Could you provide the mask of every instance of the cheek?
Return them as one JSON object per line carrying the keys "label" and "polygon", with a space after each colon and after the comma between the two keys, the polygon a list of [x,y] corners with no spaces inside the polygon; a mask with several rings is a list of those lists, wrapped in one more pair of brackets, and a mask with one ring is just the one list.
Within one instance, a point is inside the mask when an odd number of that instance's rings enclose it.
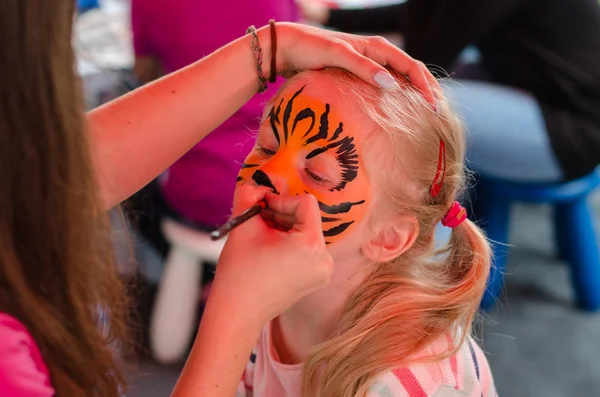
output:
{"label": "cheek", "polygon": [[369,188],[359,189],[348,191],[316,195],[320,205],[322,218],[323,232],[325,239],[328,244],[334,243],[342,239],[358,226],[366,217],[370,203],[370,192]]}
{"label": "cheek", "polygon": [[262,156],[254,151],[251,152],[242,165],[236,181],[238,184],[246,182],[251,180],[254,172],[264,163],[264,159],[260,158]]}

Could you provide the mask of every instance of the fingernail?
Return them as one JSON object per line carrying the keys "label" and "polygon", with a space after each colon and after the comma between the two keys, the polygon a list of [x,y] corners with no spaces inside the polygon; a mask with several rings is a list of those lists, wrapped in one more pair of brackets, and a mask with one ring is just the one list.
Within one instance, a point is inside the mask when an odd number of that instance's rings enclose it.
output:
{"label": "fingernail", "polygon": [[395,80],[389,73],[382,71],[380,71],[375,74],[374,79],[374,80],[377,84],[383,88],[388,89],[392,88],[395,84]]}

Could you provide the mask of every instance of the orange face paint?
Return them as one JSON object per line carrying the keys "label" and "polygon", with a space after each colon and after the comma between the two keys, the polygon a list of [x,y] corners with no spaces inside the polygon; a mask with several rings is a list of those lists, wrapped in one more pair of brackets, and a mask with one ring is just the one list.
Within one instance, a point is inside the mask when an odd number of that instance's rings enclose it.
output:
{"label": "orange face paint", "polygon": [[323,232],[327,243],[331,243],[339,239],[365,217],[370,193],[370,185],[361,163],[361,157],[357,147],[361,137],[356,133],[361,126],[345,123],[340,112],[334,106],[302,93],[305,86],[298,90],[286,89],[281,93],[261,128],[256,146],[247,158],[239,174],[238,183],[254,183],[258,185],[267,186],[283,194],[295,195],[309,193],[317,197],[322,214]]}

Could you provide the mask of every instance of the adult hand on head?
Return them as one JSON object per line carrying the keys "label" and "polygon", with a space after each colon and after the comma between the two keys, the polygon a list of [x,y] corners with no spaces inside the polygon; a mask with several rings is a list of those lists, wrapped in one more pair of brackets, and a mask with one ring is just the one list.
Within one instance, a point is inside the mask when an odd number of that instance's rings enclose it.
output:
{"label": "adult hand on head", "polygon": [[[408,76],[413,84],[420,89],[427,100],[435,107],[435,98],[431,86],[439,86],[436,80],[423,63],[414,59],[384,38],[377,36],[361,36],[326,30],[310,26],[284,22],[277,24],[277,31],[278,49],[276,53],[277,67],[277,72],[285,76],[293,74],[298,71],[310,69],[320,69],[326,67],[339,67],[347,70],[369,83],[389,89],[394,83],[394,79],[386,70],[384,66],[390,67]],[[263,37],[268,36],[268,31],[263,31]]]}
{"label": "adult hand on head", "polygon": [[[260,216],[254,217],[231,232],[220,257],[210,297],[227,295],[244,306],[247,311],[264,323],[280,314],[303,297],[327,284],[333,270],[333,261],[327,250],[322,232],[321,216],[317,201],[312,195],[288,196],[280,196],[269,193],[269,190],[241,184],[237,189],[234,205],[234,215],[238,214],[250,207],[260,200],[265,199],[268,207],[267,221]],[[273,223],[277,223],[279,227],[273,227]]]}

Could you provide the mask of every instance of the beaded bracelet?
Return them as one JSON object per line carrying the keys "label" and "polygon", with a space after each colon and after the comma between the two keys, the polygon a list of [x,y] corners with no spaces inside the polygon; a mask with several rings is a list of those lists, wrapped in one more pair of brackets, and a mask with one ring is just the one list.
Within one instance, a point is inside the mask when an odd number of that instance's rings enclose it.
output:
{"label": "beaded bracelet", "polygon": [[262,70],[263,56],[262,48],[261,48],[256,28],[255,28],[254,24],[247,29],[246,33],[252,33],[252,38],[251,45],[254,55],[256,62],[256,68],[260,85],[258,90],[259,94],[267,90],[267,80],[264,75]]}

